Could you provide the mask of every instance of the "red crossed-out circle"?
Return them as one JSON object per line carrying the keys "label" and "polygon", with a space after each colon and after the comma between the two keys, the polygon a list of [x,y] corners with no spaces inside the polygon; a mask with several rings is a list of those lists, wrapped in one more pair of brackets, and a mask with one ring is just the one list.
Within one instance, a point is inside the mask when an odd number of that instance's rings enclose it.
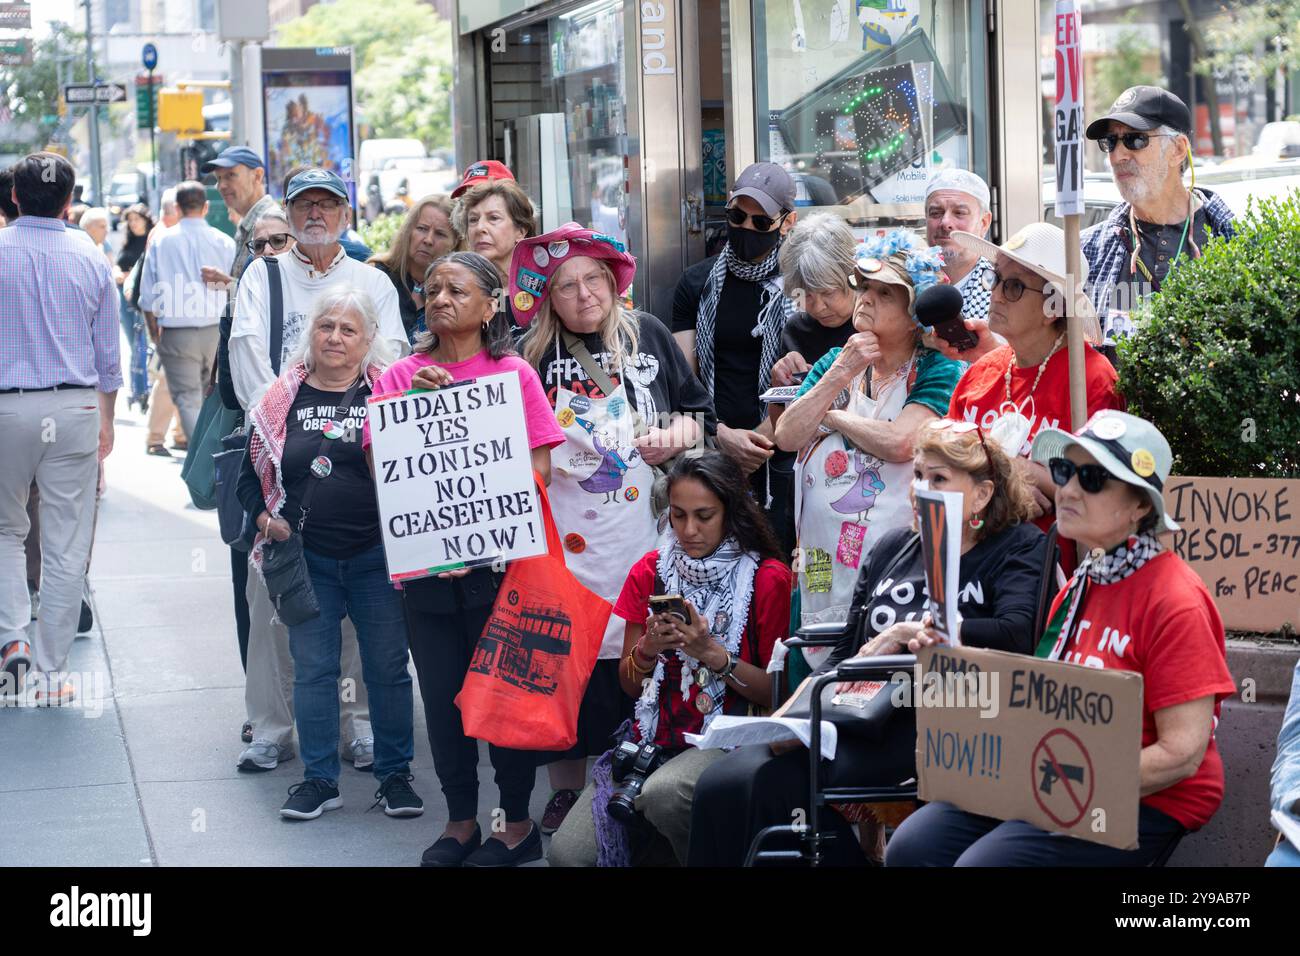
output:
{"label": "red crossed-out circle", "polygon": [[[1067,730],[1059,728],[1048,732],[1035,747],[1030,764],[1030,787],[1038,805],[1057,825],[1069,829],[1082,819],[1091,803],[1094,790],[1095,775],[1089,754],[1079,738]],[[1057,774],[1056,786],[1065,786],[1065,791],[1077,813],[1071,818],[1060,817],[1044,800],[1040,789],[1041,775],[1039,769],[1041,760],[1048,760]],[[1080,756],[1086,768],[1086,794],[1081,798],[1077,791],[1075,782],[1068,779],[1062,769],[1061,763],[1078,763]]]}

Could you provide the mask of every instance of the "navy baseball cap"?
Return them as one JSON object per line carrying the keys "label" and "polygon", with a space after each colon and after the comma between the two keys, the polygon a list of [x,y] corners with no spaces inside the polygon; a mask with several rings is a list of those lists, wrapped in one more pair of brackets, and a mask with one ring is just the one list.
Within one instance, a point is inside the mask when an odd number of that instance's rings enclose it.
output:
{"label": "navy baseball cap", "polygon": [[286,192],[286,200],[291,201],[298,195],[308,190],[315,189],[322,189],[333,193],[346,201],[351,201],[344,182],[337,174],[319,167],[305,170],[292,178],[289,183]]}
{"label": "navy baseball cap", "polygon": [[260,168],[265,169],[264,163],[260,156],[249,147],[239,146],[225,150],[215,158],[203,165],[202,172],[207,173],[219,168],[230,168],[240,165],[255,169]]}

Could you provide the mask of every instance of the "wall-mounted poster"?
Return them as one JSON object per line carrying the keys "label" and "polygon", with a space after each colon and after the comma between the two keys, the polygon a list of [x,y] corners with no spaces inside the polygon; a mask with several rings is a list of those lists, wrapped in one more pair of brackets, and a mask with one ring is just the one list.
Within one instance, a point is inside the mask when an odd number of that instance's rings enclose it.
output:
{"label": "wall-mounted poster", "polygon": [[[354,130],[351,59],[349,51],[285,50],[263,50],[263,108],[268,190],[277,200],[284,197],[284,176],[298,165],[320,166],[339,174],[354,193]],[[291,54],[292,58],[277,63],[273,54]]]}

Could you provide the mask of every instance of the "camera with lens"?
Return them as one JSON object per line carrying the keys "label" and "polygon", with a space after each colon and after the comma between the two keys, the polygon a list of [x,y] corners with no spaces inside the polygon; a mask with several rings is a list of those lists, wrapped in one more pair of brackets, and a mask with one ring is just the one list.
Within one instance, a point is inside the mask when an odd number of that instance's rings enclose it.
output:
{"label": "camera with lens", "polygon": [[647,778],[665,762],[667,757],[656,744],[625,741],[615,749],[612,760],[612,779],[620,785],[612,792],[607,808],[610,816],[624,824],[633,822],[636,814],[634,803],[643,788]]}

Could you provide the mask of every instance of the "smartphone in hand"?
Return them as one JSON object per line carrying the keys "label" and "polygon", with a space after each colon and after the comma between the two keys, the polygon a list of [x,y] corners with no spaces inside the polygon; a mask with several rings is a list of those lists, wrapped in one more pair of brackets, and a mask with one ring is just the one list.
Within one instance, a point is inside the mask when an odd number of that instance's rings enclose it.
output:
{"label": "smartphone in hand", "polygon": [[649,609],[651,614],[665,614],[675,617],[688,627],[692,622],[690,609],[681,595],[677,594],[663,594],[661,595],[651,595],[649,599]]}

